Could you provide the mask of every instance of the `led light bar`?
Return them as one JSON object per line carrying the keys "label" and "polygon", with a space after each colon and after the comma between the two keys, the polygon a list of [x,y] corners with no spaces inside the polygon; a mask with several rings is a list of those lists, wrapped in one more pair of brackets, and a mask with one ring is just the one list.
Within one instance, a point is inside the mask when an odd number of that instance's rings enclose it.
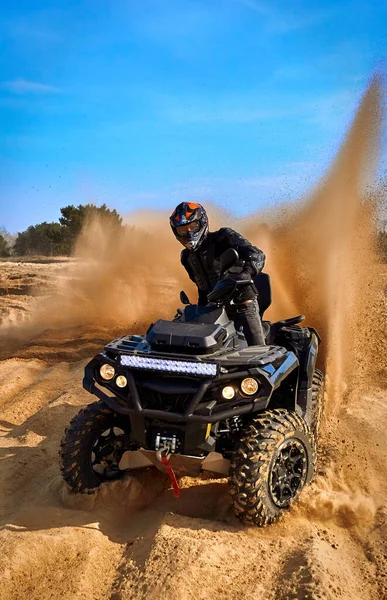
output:
{"label": "led light bar", "polygon": [[120,360],[121,365],[135,368],[152,370],[175,373],[179,373],[199,375],[215,376],[217,371],[217,364],[188,361],[170,360],[142,357],[135,355],[121,355]]}

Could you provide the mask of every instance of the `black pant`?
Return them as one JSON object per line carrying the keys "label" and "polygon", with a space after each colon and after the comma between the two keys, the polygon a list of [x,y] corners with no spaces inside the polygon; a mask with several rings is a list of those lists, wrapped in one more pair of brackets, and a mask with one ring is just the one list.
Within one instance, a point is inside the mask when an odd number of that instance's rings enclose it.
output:
{"label": "black pant", "polygon": [[259,308],[257,298],[245,304],[231,305],[227,305],[227,314],[230,319],[233,320],[236,330],[240,330],[241,327],[249,346],[258,345],[265,345],[265,337],[259,312]]}

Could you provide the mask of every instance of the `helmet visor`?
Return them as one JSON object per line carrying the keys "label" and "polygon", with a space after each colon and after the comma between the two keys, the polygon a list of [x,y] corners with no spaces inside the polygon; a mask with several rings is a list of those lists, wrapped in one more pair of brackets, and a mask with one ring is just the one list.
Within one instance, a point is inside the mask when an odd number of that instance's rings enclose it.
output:
{"label": "helmet visor", "polygon": [[177,226],[176,229],[177,235],[180,237],[188,237],[190,233],[195,233],[199,231],[200,227],[200,222],[196,220],[192,222],[185,225]]}

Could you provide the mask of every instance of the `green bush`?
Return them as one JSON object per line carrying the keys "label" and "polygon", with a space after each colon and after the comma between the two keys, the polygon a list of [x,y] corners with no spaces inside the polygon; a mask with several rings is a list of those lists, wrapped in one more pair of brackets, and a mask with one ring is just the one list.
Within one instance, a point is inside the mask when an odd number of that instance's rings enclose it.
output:
{"label": "green bush", "polygon": [[4,237],[4,236],[0,234],[0,257],[9,257],[11,254],[11,250],[9,245],[7,241]]}
{"label": "green bush", "polygon": [[[104,204],[99,207],[92,204],[76,206],[70,205],[60,209],[62,215],[59,219],[59,223],[55,222],[50,223],[44,222],[37,225],[31,226],[25,231],[18,234],[13,249],[12,254],[17,256],[36,255],[52,256],[67,255],[71,255],[75,244],[81,231],[87,220],[96,216],[120,228],[122,224],[122,219],[115,209],[111,210]],[[2,248],[0,243],[0,254]]]}

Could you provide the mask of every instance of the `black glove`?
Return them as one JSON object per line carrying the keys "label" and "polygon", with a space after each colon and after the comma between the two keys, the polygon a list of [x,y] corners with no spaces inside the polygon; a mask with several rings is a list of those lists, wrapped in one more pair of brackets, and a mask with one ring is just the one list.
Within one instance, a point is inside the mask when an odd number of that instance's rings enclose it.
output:
{"label": "black glove", "polygon": [[183,314],[183,310],[180,308],[178,308],[176,313],[173,319],[173,322],[180,321],[181,321]]}

